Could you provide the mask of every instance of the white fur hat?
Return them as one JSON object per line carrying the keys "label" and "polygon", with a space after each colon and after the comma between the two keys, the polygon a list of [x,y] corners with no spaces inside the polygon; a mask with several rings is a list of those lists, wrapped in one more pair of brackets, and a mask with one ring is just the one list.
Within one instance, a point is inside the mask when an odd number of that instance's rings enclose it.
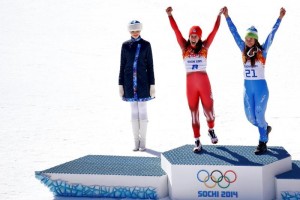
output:
{"label": "white fur hat", "polygon": [[142,23],[140,23],[140,22],[136,20],[132,20],[128,25],[128,31],[131,31],[129,32],[134,31],[141,31],[142,29]]}

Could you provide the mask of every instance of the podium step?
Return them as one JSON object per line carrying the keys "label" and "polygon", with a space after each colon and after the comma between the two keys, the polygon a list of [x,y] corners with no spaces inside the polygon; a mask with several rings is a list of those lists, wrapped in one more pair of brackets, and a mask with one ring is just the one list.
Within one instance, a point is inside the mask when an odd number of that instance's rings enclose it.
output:
{"label": "podium step", "polygon": [[167,175],[162,169],[160,163],[160,158],[150,157],[139,157],[117,156],[90,155],[41,171],[35,172],[36,177],[49,188],[57,196],[95,197],[124,198],[155,199],[168,196],[167,186]]}
{"label": "podium step", "polygon": [[235,146],[203,145],[203,150],[198,154],[192,152],[194,145],[185,145],[163,153],[161,159],[163,169],[168,175],[168,181],[169,195],[172,199],[181,200],[210,199],[220,199],[224,198],[239,199],[253,199],[258,200],[275,199],[276,192],[274,176],[287,171],[291,170],[291,155],[282,147],[270,147],[267,153],[259,156],[254,154],[255,146]]}
{"label": "podium step", "polygon": [[282,147],[268,147],[268,153],[261,155],[255,155],[254,152],[256,146],[246,146],[224,145],[203,145],[203,150],[199,153],[193,153],[192,150],[195,145],[186,145],[167,151],[161,154],[172,164],[175,165],[224,165],[247,166],[263,166],[272,163],[290,156],[290,154]]}
{"label": "podium step", "polygon": [[277,191],[276,195],[276,199],[293,200],[300,200],[300,160],[293,160],[292,163],[292,170],[278,175],[276,177],[276,191]]}

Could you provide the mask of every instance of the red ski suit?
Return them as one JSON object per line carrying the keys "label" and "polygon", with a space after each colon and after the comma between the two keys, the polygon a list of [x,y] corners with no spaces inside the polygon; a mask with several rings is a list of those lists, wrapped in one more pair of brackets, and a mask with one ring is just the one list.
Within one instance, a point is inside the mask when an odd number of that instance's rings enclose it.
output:
{"label": "red ski suit", "polygon": [[187,41],[183,37],[173,17],[174,16],[169,16],[170,24],[176,35],[177,40],[182,50],[182,54],[186,69],[187,73],[186,80],[186,92],[189,108],[191,112],[192,120],[192,126],[195,138],[199,138],[200,136],[199,106],[200,99],[203,108],[204,114],[206,118],[207,122],[209,128],[213,128],[215,119],[213,104],[213,99],[210,82],[208,76],[206,72],[206,65],[207,53],[210,46],[217,32],[220,25],[220,17],[219,14],[216,21],[212,31],[204,41],[201,50],[197,53],[195,53],[193,47],[190,45],[186,47]]}

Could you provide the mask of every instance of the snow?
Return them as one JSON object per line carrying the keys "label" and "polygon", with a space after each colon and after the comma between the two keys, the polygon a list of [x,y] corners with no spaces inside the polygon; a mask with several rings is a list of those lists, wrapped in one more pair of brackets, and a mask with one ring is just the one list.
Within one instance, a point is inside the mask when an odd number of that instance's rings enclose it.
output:
{"label": "snow", "polygon": [[[299,138],[300,114],[299,104],[300,98],[299,87],[300,83],[298,62],[300,41],[298,24],[300,17],[295,0],[286,1],[256,0],[249,2],[234,0],[187,1],[175,0],[112,0],[108,1],[96,0],[13,0],[0,0],[0,132],[1,136],[0,143],[0,199],[12,200],[19,199],[25,200],[40,199],[46,200],[61,199],[56,197],[34,177],[34,173],[89,154],[106,155],[157,156],[162,152],[194,142],[189,111],[185,94],[185,72],[179,47],[169,23],[165,10],[169,5],[174,8],[173,14],[182,33],[186,38],[191,25],[201,25],[204,39],[212,29],[219,10],[226,5],[229,10],[229,14],[241,34],[251,25],[255,25],[258,30],[261,44],[267,36],[279,15],[280,8],[285,7],[287,11],[269,51],[266,66],[266,73],[270,94],[266,118],[273,128],[268,146],[283,146],[291,155],[293,160],[300,160]],[[211,81],[215,103],[216,122],[215,130],[219,138],[219,145],[258,145],[258,130],[246,120],[243,109],[243,79],[241,55],[229,31],[223,15],[221,25],[209,51],[207,70]],[[148,103],[149,123],[147,141],[148,152],[132,152],[133,138],[131,131],[129,104],[120,100],[118,92],[118,79],[121,43],[130,37],[126,28],[127,23],[134,18],[145,24],[141,36],[151,42],[155,66],[156,90],[156,99]],[[203,144],[210,144],[206,131],[207,127],[200,107],[201,113],[202,136],[201,140]]]}

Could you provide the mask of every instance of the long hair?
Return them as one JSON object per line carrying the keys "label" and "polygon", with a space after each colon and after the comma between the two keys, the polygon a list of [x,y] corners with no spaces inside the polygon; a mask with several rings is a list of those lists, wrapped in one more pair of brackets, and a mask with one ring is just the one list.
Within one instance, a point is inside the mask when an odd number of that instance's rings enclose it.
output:
{"label": "long hair", "polygon": [[[203,43],[201,39],[200,38],[196,45],[194,49],[194,53],[196,54],[200,52],[199,51],[202,49],[202,45]],[[186,44],[185,47],[186,48],[191,45],[190,39],[189,38]]]}
{"label": "long hair", "polygon": [[[259,49],[261,51],[263,50],[261,45],[260,44],[257,39],[255,39],[255,43],[254,46],[250,48],[251,47],[249,47],[245,45],[245,47],[242,55],[243,59],[243,63],[245,64],[248,60],[250,60],[252,68],[255,64],[256,59],[257,61],[257,50]],[[249,56],[248,54],[250,53],[254,54],[253,56]],[[255,47],[258,49],[254,50],[253,51],[253,47],[255,48]],[[250,49],[252,48],[252,50]]]}

